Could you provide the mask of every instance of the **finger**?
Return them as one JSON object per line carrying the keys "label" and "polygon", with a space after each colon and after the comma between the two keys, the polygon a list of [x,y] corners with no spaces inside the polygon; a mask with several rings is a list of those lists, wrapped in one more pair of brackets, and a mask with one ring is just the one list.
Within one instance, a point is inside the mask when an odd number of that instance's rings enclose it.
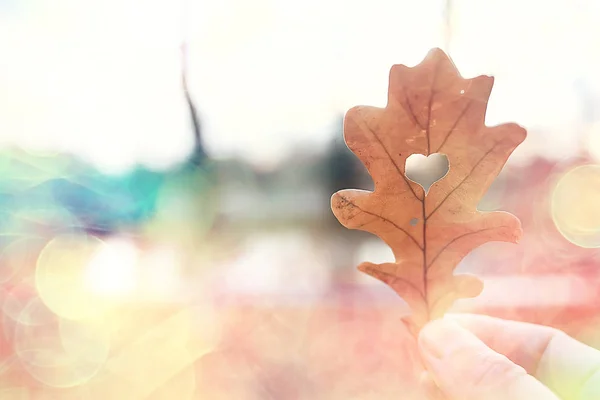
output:
{"label": "finger", "polygon": [[560,331],[549,327],[514,321],[509,321],[482,315],[464,314],[447,314],[445,318],[450,319],[474,334],[493,350],[506,356],[515,363],[523,367],[529,373],[533,375],[537,372],[540,361],[549,344]]}
{"label": "finger", "polygon": [[455,314],[446,316],[474,334],[488,346],[495,351],[506,356],[515,363],[522,366],[530,373],[565,400],[575,399],[580,400],[596,399],[600,398],[600,355],[599,351],[577,341],[558,329],[521,322],[511,321],[485,316],[466,314]]}
{"label": "finger", "polygon": [[425,371],[420,375],[419,386],[421,388],[422,398],[430,400],[450,400],[440,389],[433,378],[431,372]]}
{"label": "finger", "polygon": [[528,400],[532,399],[541,400],[559,400],[552,391],[526,372],[523,368],[511,362],[508,358],[493,351],[474,335],[454,322],[447,320],[437,320],[430,323],[423,328],[419,336],[419,347],[424,361],[433,378],[443,392],[452,400]]}

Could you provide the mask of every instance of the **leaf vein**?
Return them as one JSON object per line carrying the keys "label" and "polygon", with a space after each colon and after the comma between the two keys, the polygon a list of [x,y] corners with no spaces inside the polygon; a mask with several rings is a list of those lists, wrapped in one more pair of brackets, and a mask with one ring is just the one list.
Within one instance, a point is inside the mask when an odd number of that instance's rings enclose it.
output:
{"label": "leaf vein", "polygon": [[490,148],[477,162],[465,177],[453,188],[431,212],[427,215],[425,219],[427,220],[432,217],[435,212],[447,201],[457,189],[461,187],[464,182],[472,175],[475,170],[481,163],[497,146],[496,144]]}
{"label": "leaf vein", "polygon": [[418,293],[422,300],[426,303],[426,300],[424,295],[422,291],[414,284],[406,279],[405,279],[393,274],[379,270],[373,267],[367,267],[364,269],[373,271],[374,270],[376,274],[380,274],[402,282],[412,289],[417,293]]}
{"label": "leaf vein", "polygon": [[421,200],[421,198],[417,195],[408,179],[400,168],[395,161],[384,144],[372,128],[367,125],[368,130],[373,136],[382,148],[400,176],[401,176],[416,199]]}
{"label": "leaf vein", "polygon": [[430,92],[428,104],[428,116],[426,128],[427,150],[427,156],[431,155],[430,140],[431,122],[432,110],[432,106],[434,98],[437,93],[435,89],[437,85],[439,70],[441,64],[441,60],[439,58],[434,66],[433,77]]}
{"label": "leaf vein", "polygon": [[408,109],[404,110],[409,112],[408,113],[412,120],[415,126],[422,130],[425,128],[422,125],[418,120],[416,115],[413,110],[412,105],[409,98],[408,93],[405,87],[403,87],[403,92],[405,97],[405,101]]}
{"label": "leaf vein", "polygon": [[503,227],[505,226],[499,226],[501,227],[486,228],[475,231],[469,232],[458,236],[453,239],[446,244],[436,255],[427,266],[426,269],[429,270],[429,269],[441,255],[447,248],[457,241],[465,237],[481,233],[486,231],[498,229]]}
{"label": "leaf vein", "polygon": [[[373,216],[380,219],[385,222],[389,223],[397,229],[403,232],[419,249],[423,250],[422,246],[417,242],[417,240],[404,229],[392,221],[388,219],[383,216],[363,209],[356,204],[344,197],[341,198],[348,204],[356,208],[365,214]],[[371,220],[367,223],[360,226],[363,226],[372,222]]]}
{"label": "leaf vein", "polygon": [[444,145],[445,145],[450,136],[454,133],[459,123],[462,119],[468,110],[471,106],[473,102],[472,98],[463,109],[453,125],[449,131],[445,136],[436,153],[439,153]]}

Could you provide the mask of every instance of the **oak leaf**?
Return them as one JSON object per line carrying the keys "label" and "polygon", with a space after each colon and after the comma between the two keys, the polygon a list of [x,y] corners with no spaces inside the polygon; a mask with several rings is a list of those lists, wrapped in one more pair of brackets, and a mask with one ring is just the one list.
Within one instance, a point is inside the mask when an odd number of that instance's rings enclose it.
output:
{"label": "oak leaf", "polygon": [[[457,298],[475,297],[482,291],[483,283],[474,276],[452,274],[458,263],[473,249],[489,241],[517,242],[522,233],[520,222],[515,216],[504,212],[481,212],[477,210],[478,203],[513,151],[526,138],[526,131],[514,123],[487,128],[484,119],[494,79],[488,75],[468,79],[462,78],[453,63],[441,49],[432,49],[420,64],[412,68],[396,64],[390,70],[388,100],[386,108],[359,106],[348,110],[344,122],[344,136],[347,146],[364,164],[374,181],[374,191],[342,190],[332,196],[332,210],[339,221],[347,228],[364,230],[376,235],[394,250],[395,262],[376,264],[366,262],[358,266],[360,270],[388,284],[409,304],[413,313],[406,319],[412,331],[417,331],[430,320],[442,316]],[[406,159],[413,154],[431,155],[437,153],[447,155],[450,170],[426,192],[419,184],[407,178],[405,171]]]}

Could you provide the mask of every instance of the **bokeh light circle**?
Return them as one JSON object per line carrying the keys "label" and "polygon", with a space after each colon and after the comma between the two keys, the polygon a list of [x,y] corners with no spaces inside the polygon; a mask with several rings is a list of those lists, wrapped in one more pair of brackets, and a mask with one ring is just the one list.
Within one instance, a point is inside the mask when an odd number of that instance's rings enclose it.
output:
{"label": "bokeh light circle", "polygon": [[78,386],[86,383],[101,369],[107,359],[109,351],[109,336],[102,330],[93,329],[77,321],[71,321],[63,319],[52,313],[39,297],[35,297],[24,309],[19,317],[15,331],[14,344],[15,351],[26,371],[38,381],[50,387],[63,388]]}
{"label": "bokeh light circle", "polygon": [[11,241],[5,246],[0,249],[0,284],[4,284],[8,282],[21,272],[21,275],[28,276],[34,269],[38,255],[45,244],[44,239],[33,237],[23,237]]}
{"label": "bokeh light circle", "polygon": [[[4,334],[4,338],[10,342],[14,341],[15,330],[21,314],[34,297],[38,297],[32,279],[26,279],[21,282],[10,286],[0,287],[0,292],[1,316],[0,323],[2,330],[0,334]],[[26,323],[26,321],[21,321],[21,323]]]}
{"label": "bokeh light circle", "polygon": [[585,248],[600,248],[600,165],[590,165],[577,166],[566,173],[558,180],[553,191],[551,205],[552,217],[555,225],[561,234],[572,243]]}
{"label": "bokeh light circle", "polygon": [[110,307],[110,304],[106,298],[99,296],[90,290],[86,284],[87,270],[90,263],[103,248],[104,244],[99,238],[90,235],[80,234],[78,235],[60,235],[49,241],[40,254],[38,259],[35,277],[36,286],[41,300],[56,314],[67,319],[78,320],[88,320],[101,318]]}

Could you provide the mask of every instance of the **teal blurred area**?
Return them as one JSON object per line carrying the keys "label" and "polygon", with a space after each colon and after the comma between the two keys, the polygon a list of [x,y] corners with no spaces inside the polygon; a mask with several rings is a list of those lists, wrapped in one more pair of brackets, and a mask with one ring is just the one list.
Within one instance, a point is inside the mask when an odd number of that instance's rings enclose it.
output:
{"label": "teal blurred area", "polygon": [[211,192],[211,171],[198,166],[185,163],[174,169],[167,171],[155,171],[142,167],[138,167],[118,175],[106,174],[75,157],[60,154],[48,155],[40,155],[20,150],[4,151],[0,154],[0,205],[5,223],[2,230],[10,230],[14,229],[18,232],[29,224],[37,225],[42,229],[57,231],[80,230],[92,233],[109,234],[125,229],[135,228],[148,221],[156,214],[160,195],[166,188],[175,184],[185,185],[184,181],[195,175],[202,175],[204,179],[200,185],[194,188],[200,193]]}

